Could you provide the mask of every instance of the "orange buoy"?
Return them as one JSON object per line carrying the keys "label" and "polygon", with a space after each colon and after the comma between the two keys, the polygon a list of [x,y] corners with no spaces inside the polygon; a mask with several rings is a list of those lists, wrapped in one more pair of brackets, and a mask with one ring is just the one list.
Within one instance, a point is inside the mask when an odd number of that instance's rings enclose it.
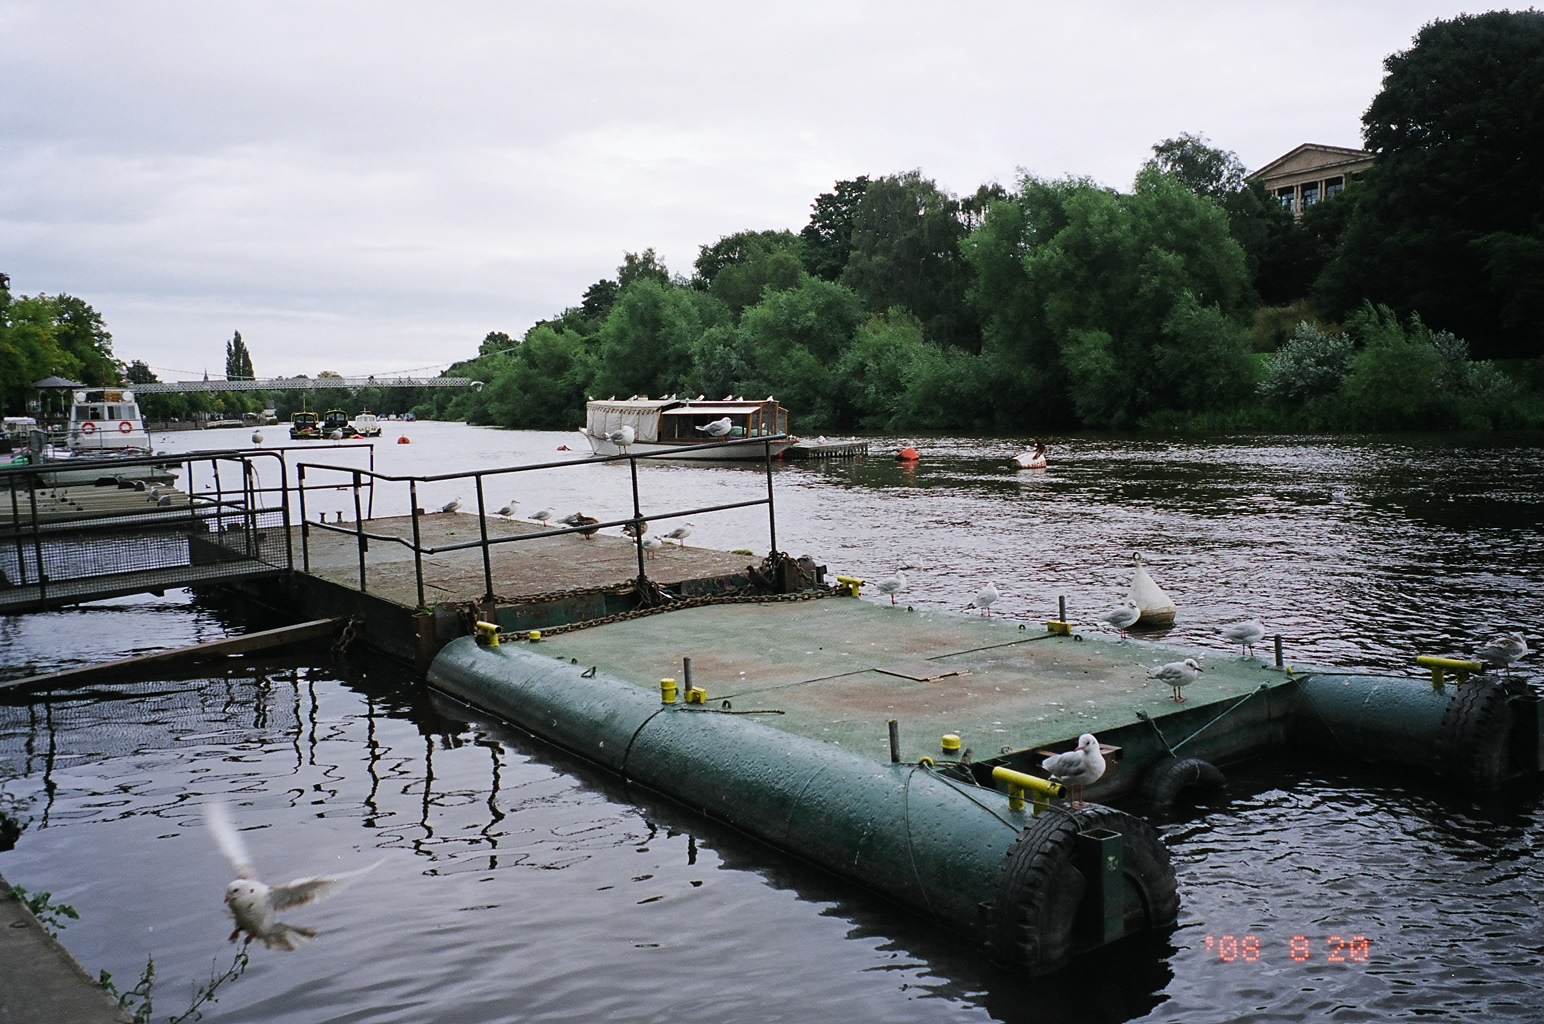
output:
{"label": "orange buoy", "polygon": [[411,444],[410,438],[405,435],[397,437],[397,444]]}
{"label": "orange buoy", "polygon": [[896,456],[897,460],[904,461],[920,461],[920,455],[914,447],[908,447],[901,450]]}

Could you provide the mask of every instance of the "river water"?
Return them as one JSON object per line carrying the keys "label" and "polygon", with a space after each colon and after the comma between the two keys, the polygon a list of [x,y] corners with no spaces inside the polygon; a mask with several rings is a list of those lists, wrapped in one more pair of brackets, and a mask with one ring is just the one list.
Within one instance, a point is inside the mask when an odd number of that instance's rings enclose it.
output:
{"label": "river water", "polygon": [[[215,795],[226,799],[269,881],[384,863],[330,901],[286,915],[322,933],[300,953],[255,948],[244,974],[220,984],[207,1021],[805,1021],[838,1014],[859,1021],[945,1021],[1538,1020],[1544,1010],[1544,936],[1540,908],[1544,790],[1535,780],[1483,796],[1309,752],[1231,767],[1224,797],[1162,826],[1182,890],[1180,927],[1164,939],[1107,950],[1052,978],[1027,981],[982,960],[972,948],[879,900],[420,688],[395,665],[321,654],[211,678],[173,678],[0,706],[0,814],[23,828],[0,873],[79,911],[60,937],[91,972],[106,968],[125,989],[155,960],[155,1020],[187,1010],[195,990],[233,963],[220,896],[230,873],[204,829],[198,807]],[[1261,616],[1292,662],[1410,672],[1415,653],[1463,653],[1492,630],[1523,629],[1536,649],[1544,601],[1544,438],[1443,437],[1172,440],[1054,437],[1049,471],[1012,471],[1013,441],[881,438],[863,461],[775,467],[778,548],[816,556],[831,572],[876,578],[908,566],[907,604],[959,608],[990,578],[1010,619],[1044,621],[1062,596],[1080,625],[1124,591],[1135,550],[1181,609],[1166,640],[1230,656],[1212,627],[1244,613]],[[264,625],[250,609],[177,592],[0,621],[0,670],[10,676],[189,643]],[[389,423],[375,463],[384,472],[417,473],[573,459],[575,435]],[[625,465],[532,473],[490,485],[489,502],[620,517],[632,511]],[[660,465],[640,470],[645,512],[755,498],[765,476],[755,467]],[[767,550],[765,509],[693,517],[692,545]],[[241,443],[247,431],[158,438],[168,450]],[[421,505],[471,497],[463,483],[426,486]],[[906,469],[889,456],[906,442],[922,449],[921,465]],[[381,491],[377,513],[406,509],[403,496]]]}

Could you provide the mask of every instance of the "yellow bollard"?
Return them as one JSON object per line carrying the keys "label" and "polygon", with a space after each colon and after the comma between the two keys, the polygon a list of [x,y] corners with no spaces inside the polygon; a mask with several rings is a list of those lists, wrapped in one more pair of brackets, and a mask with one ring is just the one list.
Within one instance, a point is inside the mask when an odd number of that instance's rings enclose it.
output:
{"label": "yellow bollard", "polygon": [[497,624],[478,620],[475,624],[477,642],[481,645],[488,646],[499,646],[499,628]]}
{"label": "yellow bollard", "polygon": [[704,705],[706,701],[706,692],[704,688],[692,686],[686,690],[686,704],[693,704]]}
{"label": "yellow bollard", "polygon": [[1416,658],[1417,664],[1431,669],[1431,678],[1433,690],[1443,690],[1446,681],[1445,672],[1451,670],[1457,675],[1457,685],[1462,686],[1467,680],[1470,673],[1482,671],[1483,666],[1480,662],[1436,656],[1422,655]]}
{"label": "yellow bollard", "polygon": [[957,757],[961,746],[961,742],[960,737],[956,734],[946,734],[941,737],[941,750],[943,755],[947,757],[952,756]]}
{"label": "yellow bollard", "polygon": [[860,578],[845,576],[837,576],[837,582],[848,590],[849,596],[858,597],[865,581]]}
{"label": "yellow bollard", "polygon": [[1024,797],[1027,791],[1034,801],[1036,815],[1048,808],[1050,798],[1061,798],[1065,792],[1064,787],[1057,783],[1001,766],[993,767],[993,779],[1008,784],[1009,810],[1022,811],[1026,808]]}
{"label": "yellow bollard", "polygon": [[669,705],[673,705],[677,703],[677,694],[678,690],[677,681],[672,678],[663,678],[660,682],[662,704]]}
{"label": "yellow bollard", "polygon": [[1050,634],[1060,636],[1071,636],[1072,632],[1070,623],[1062,621],[1050,621],[1046,623],[1047,630]]}
{"label": "yellow bollard", "polygon": [[542,639],[542,633],[538,630],[532,630],[528,632],[527,637],[528,641],[533,642],[540,642]]}

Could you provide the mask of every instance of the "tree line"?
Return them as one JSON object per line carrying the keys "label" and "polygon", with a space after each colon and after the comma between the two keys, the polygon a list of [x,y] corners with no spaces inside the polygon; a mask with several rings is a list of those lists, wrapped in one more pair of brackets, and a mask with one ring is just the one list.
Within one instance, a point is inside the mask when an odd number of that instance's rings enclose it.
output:
{"label": "tree line", "polygon": [[418,414],[525,428],[573,428],[588,397],[777,395],[804,431],[1018,431],[1056,428],[1385,429],[1544,426],[1544,193],[1536,184],[1544,147],[1544,13],[1503,11],[1432,22],[1408,50],[1386,58],[1384,85],[1363,116],[1364,139],[1375,166],[1348,189],[1295,217],[1246,174],[1238,157],[1192,134],[1160,141],[1128,191],[1106,188],[1086,179],[1023,176],[1010,188],[988,183],[964,198],[946,192],[919,171],[841,181],[817,197],[801,229],[745,230],[701,246],[690,274],[672,274],[652,249],[626,254],[614,277],[595,281],[572,306],[515,338],[491,331],[475,358],[450,370],[488,382],[480,394],[433,395]]}

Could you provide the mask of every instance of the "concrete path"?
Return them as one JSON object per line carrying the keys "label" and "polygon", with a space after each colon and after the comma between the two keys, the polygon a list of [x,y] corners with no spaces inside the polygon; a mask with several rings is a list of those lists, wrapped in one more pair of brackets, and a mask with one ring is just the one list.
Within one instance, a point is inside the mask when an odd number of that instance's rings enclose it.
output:
{"label": "concrete path", "polygon": [[132,1019],[109,996],[11,893],[11,885],[0,877],[0,1024],[125,1024]]}

